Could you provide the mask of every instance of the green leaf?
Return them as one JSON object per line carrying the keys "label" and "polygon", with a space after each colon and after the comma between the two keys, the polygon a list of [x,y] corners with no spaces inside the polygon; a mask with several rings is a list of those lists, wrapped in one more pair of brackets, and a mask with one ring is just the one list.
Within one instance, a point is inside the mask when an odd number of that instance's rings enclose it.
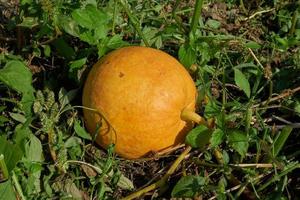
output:
{"label": "green leaf", "polygon": [[245,47],[252,49],[257,49],[261,48],[261,45],[253,41],[251,41],[247,43],[246,42]]}
{"label": "green leaf", "polygon": [[69,17],[67,17],[63,15],[59,16],[60,20],[57,22],[59,22],[59,26],[67,33],[73,36],[78,37],[79,37],[79,35],[80,31],[78,25],[75,21],[76,20],[74,20]]}
{"label": "green leaf", "polygon": [[89,140],[92,140],[92,138],[90,134],[85,131],[85,130],[80,124],[78,120],[75,120],[74,125],[74,129],[77,135],[81,137],[82,138]]}
{"label": "green leaf", "polygon": [[113,36],[109,39],[107,43],[107,47],[111,49],[116,49],[126,46],[130,45],[129,44],[128,42],[124,41],[123,40],[121,36],[122,35],[115,35]]}
{"label": "green leaf", "polygon": [[108,29],[107,25],[103,24],[99,25],[99,26],[95,28],[94,35],[95,40],[99,40],[104,38],[107,37]]}
{"label": "green leaf", "polygon": [[217,129],[215,130],[214,130],[210,139],[211,147],[215,147],[222,143],[224,135],[224,133],[221,129]]}
{"label": "green leaf", "polygon": [[217,29],[220,28],[221,23],[219,21],[211,19],[208,19],[206,23],[207,26],[213,29]]}
{"label": "green leaf", "polygon": [[22,23],[18,24],[18,26],[25,27],[30,29],[34,27],[36,25],[38,25],[38,18],[30,17],[24,17],[22,21]]}
{"label": "green leaf", "polygon": [[234,69],[234,77],[236,85],[244,91],[248,98],[250,98],[250,85],[247,79],[243,73],[238,69]]}
{"label": "green leaf", "polygon": [[109,19],[109,15],[106,13],[98,9],[93,5],[90,4],[86,6],[85,9],[77,9],[72,12],[72,18],[81,26],[88,29],[94,29],[102,25],[107,24],[107,23]]}
{"label": "green leaf", "polygon": [[52,42],[52,43],[55,47],[58,53],[59,54],[64,57],[68,59],[68,60],[72,60],[75,56],[75,52],[73,48],[61,37],[57,39]]}
{"label": "green leaf", "polygon": [[34,90],[31,84],[32,84],[32,75],[30,71],[21,61],[14,60],[6,63],[5,67],[2,69],[0,69],[0,81],[1,81],[9,87],[15,90],[20,93],[22,93],[21,105],[21,109],[25,112],[26,116],[30,116],[31,115],[31,111],[32,105],[34,101],[34,93],[33,95]]}
{"label": "green leaf", "polygon": [[200,191],[201,187],[205,184],[205,178],[198,176],[183,176],[177,183],[173,189],[171,194],[173,198],[174,197],[179,197],[183,198],[184,197],[188,198],[192,198],[201,192]]}
{"label": "green leaf", "polygon": [[203,125],[202,125],[197,126],[197,127],[190,131],[186,137],[186,143],[193,147],[193,148],[197,148],[204,149],[207,144],[209,144],[210,139],[212,134],[212,130],[208,129],[207,127]]}
{"label": "green leaf", "polygon": [[33,88],[31,84],[32,82],[32,75],[30,71],[23,63],[19,61],[14,60],[6,63],[5,67],[2,69],[0,69],[0,81],[1,81],[11,88],[17,91],[17,92],[24,93],[28,91],[33,91]]}
{"label": "green leaf", "polygon": [[234,129],[229,131],[228,136],[229,143],[233,148],[236,151],[240,154],[242,158],[245,157],[246,154],[248,149],[249,143],[248,144],[248,139],[245,133],[239,130]]}
{"label": "green leaf", "polygon": [[28,143],[25,146],[25,151],[26,159],[32,162],[42,162],[44,160],[43,157],[43,151],[41,142],[34,134],[30,134]]}
{"label": "green leaf", "polygon": [[273,150],[274,156],[275,158],[283,147],[286,141],[293,129],[292,127],[288,126],[287,126],[283,128],[280,133],[277,137],[274,143]]}
{"label": "green leaf", "polygon": [[9,180],[7,181],[6,181],[2,183],[0,183],[0,199],[11,200],[16,200],[16,197],[14,189],[12,184],[10,180]]}
{"label": "green leaf", "polygon": [[180,62],[186,67],[189,68],[191,65],[196,63],[196,53],[192,48],[191,46],[183,45],[181,45],[178,54]]}
{"label": "green leaf", "polygon": [[74,70],[82,68],[82,67],[85,63],[86,65],[87,57],[86,57],[73,61],[70,62],[70,71],[74,71]]}
{"label": "green leaf", "polygon": [[23,153],[19,146],[11,143],[8,141],[2,136],[0,136],[0,154],[3,154],[6,165],[9,172],[13,169],[18,161],[22,158],[23,154]]}

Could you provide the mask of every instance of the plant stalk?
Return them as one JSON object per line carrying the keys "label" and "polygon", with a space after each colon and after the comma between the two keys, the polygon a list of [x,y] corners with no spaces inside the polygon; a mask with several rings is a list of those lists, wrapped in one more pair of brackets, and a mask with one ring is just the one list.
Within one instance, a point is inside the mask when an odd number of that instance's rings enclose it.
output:
{"label": "plant stalk", "polygon": [[202,7],[203,3],[203,0],[196,0],[196,2],[194,12],[192,19],[190,33],[194,34],[196,32],[197,26],[198,25],[201,14]]}

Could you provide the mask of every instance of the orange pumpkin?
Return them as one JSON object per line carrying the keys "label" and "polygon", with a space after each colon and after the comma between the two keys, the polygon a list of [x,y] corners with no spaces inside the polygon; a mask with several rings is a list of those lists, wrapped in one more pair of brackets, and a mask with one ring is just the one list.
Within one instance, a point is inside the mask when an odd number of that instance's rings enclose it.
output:
{"label": "orange pumpkin", "polygon": [[98,61],[92,68],[85,83],[83,93],[83,106],[96,110],[96,112],[89,109],[84,109],[84,116],[88,131],[93,134],[97,134],[96,138],[96,142],[105,148],[111,143],[115,143],[115,152],[124,158],[133,159],[142,157],[151,152],[157,152],[166,149],[183,142],[188,131],[192,129],[194,123],[185,120],[192,118],[196,121],[201,121],[202,119],[194,113],[197,93],[195,85],[189,74],[186,70],[176,59],[160,50],[144,47],[130,46],[113,51]]}

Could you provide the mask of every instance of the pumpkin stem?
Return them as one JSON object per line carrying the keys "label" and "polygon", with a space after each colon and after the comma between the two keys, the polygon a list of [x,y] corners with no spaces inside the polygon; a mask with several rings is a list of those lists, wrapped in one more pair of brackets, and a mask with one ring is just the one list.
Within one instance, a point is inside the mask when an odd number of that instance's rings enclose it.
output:
{"label": "pumpkin stem", "polygon": [[187,108],[184,108],[181,113],[181,119],[185,121],[192,121],[198,124],[208,125],[207,124],[207,123],[205,119],[196,113],[192,110]]}

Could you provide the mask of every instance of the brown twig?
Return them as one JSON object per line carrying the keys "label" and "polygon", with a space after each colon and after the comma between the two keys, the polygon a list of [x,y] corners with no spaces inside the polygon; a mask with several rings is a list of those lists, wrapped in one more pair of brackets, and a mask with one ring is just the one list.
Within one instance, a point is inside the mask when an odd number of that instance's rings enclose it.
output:
{"label": "brown twig", "polygon": [[267,103],[273,102],[284,98],[287,97],[291,96],[295,93],[299,91],[300,91],[300,86],[293,89],[290,89],[285,91],[281,94],[275,97],[271,98],[270,99],[254,105],[253,108],[260,107],[258,106],[265,105]]}
{"label": "brown twig", "polygon": [[175,161],[165,175],[158,181],[140,190],[133,193],[128,196],[123,198],[122,200],[129,200],[137,198],[146,193],[150,191],[154,190],[158,188],[163,188],[166,184],[166,183],[169,178],[176,170],[179,165],[184,159],[188,154],[192,148],[189,146],[186,147],[186,148]]}

